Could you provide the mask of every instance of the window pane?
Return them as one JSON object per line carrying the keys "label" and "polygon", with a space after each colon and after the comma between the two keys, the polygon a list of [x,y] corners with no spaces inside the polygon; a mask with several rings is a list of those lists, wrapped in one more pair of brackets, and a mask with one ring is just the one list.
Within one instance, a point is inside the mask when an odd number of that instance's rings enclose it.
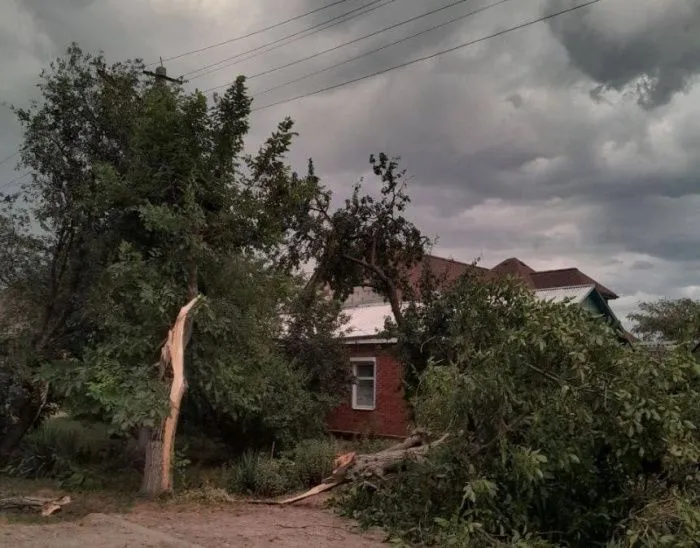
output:
{"label": "window pane", "polygon": [[355,369],[357,377],[369,377],[374,378],[374,364],[370,362],[371,363],[355,363]]}
{"label": "window pane", "polygon": [[374,381],[370,380],[358,380],[356,387],[356,405],[359,407],[370,407],[374,406]]}

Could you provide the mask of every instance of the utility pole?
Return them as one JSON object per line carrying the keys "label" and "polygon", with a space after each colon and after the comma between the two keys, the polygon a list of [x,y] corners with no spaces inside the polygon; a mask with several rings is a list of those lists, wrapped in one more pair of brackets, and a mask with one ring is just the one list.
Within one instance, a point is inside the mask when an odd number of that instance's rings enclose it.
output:
{"label": "utility pole", "polygon": [[182,77],[178,78],[172,78],[167,75],[167,69],[163,66],[161,57],[161,62],[160,66],[156,67],[155,71],[143,70],[143,74],[154,77],[157,83],[163,83],[166,81],[178,84],[182,84],[186,82]]}

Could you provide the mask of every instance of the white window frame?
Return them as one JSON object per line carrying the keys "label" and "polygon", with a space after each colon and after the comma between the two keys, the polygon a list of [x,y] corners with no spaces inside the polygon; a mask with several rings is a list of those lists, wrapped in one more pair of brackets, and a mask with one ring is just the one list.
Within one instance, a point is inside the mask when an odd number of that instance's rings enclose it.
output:
{"label": "white window frame", "polygon": [[[353,410],[358,410],[371,411],[376,409],[377,385],[377,367],[376,358],[372,357],[359,357],[350,359],[352,366],[353,379],[352,392],[352,400],[351,402]],[[359,405],[357,403],[357,380],[373,380],[373,400],[371,406]],[[373,367],[373,377],[358,377],[357,372],[357,365],[361,363],[365,365],[371,363]]]}

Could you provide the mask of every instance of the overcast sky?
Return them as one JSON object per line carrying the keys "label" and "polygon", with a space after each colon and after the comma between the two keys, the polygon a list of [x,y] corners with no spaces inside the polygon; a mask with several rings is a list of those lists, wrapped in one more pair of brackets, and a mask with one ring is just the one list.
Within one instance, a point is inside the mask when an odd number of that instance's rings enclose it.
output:
{"label": "overcast sky", "polygon": [[[286,114],[295,118],[300,136],[289,159],[302,171],[307,157],[313,157],[324,181],[342,197],[366,170],[369,154],[381,151],[400,156],[411,177],[412,217],[425,233],[439,238],[435,252],[468,262],[478,256],[486,267],[514,255],[536,269],[576,266],[621,295],[614,308],[623,317],[640,301],[661,297],[700,296],[700,3],[696,0],[601,0],[598,4],[377,77],[254,113],[250,144],[256,146]],[[89,51],[103,50],[111,61],[137,56],[149,63],[240,36],[332,2],[323,0],[1,0],[0,7],[0,100],[21,105],[34,95],[38,71],[74,41]],[[497,32],[585,0],[512,0],[478,14],[256,98],[254,106],[258,107],[354,78]],[[276,67],[449,4],[455,0],[381,0],[372,11],[249,60],[191,80],[187,87],[205,89]],[[250,80],[250,91],[255,94],[495,2],[491,0],[468,0],[448,9],[302,63]],[[173,77],[219,61],[370,4],[370,0],[349,0],[258,35],[165,63]],[[8,108],[0,106],[0,160],[16,151],[22,135]],[[0,167],[0,188],[16,177],[11,160]]]}

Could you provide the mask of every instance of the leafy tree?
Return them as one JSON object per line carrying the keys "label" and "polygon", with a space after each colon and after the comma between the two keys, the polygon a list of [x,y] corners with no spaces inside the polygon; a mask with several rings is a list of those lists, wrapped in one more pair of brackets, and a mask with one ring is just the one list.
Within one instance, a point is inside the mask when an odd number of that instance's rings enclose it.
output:
{"label": "leafy tree", "polygon": [[403,474],[375,482],[373,490],[358,486],[345,502],[345,508],[368,524],[380,524],[412,542],[467,546],[517,545],[522,546],[655,546],[659,545],[692,546],[700,535],[700,435],[700,367],[685,351],[657,354],[619,344],[615,331],[578,307],[542,302],[514,280],[474,283],[466,277],[431,304],[431,310],[417,319],[432,329],[444,318],[440,339],[430,347],[435,361],[422,373],[414,402],[417,423],[435,433],[448,432],[452,441],[436,449],[426,461],[409,464]]}
{"label": "leafy tree", "polygon": [[115,247],[110,239],[103,214],[94,204],[96,174],[93,167],[103,161],[122,171],[134,113],[141,109],[138,94],[140,62],[129,61],[108,66],[103,57],[86,55],[75,45],[44,72],[38,86],[42,100],[32,102],[28,109],[18,108],[16,113],[25,130],[25,140],[21,150],[21,166],[33,171],[32,181],[22,187],[23,201],[17,195],[5,198],[0,233],[2,254],[0,283],[16,304],[21,300],[33,321],[24,323],[23,337],[25,341],[21,359],[16,354],[12,367],[22,371],[21,389],[12,405],[13,422],[0,431],[0,456],[8,454],[41,415],[50,395],[47,385],[36,376],[38,364],[59,359],[66,355],[79,355],[85,331],[89,329],[89,317],[83,312],[84,304],[101,268],[113,254]]}
{"label": "leafy tree", "polygon": [[[56,61],[40,86],[44,100],[17,112],[27,131],[22,161],[38,173],[25,190],[31,199],[29,211],[43,228],[40,254],[44,261],[45,295],[36,295],[36,305],[45,300],[49,327],[35,335],[52,349],[36,357],[31,375],[38,390],[48,378],[51,388],[73,411],[109,420],[122,430],[150,429],[146,461],[154,463],[162,449],[162,421],[167,408],[168,372],[157,357],[163,340],[179,308],[197,293],[207,296],[187,331],[194,341],[188,350],[188,377],[195,396],[207,402],[205,407],[238,423],[266,427],[273,437],[309,422],[301,418],[318,416],[319,399],[309,390],[312,381],[274,344],[281,336],[280,313],[292,303],[299,288],[291,273],[299,262],[285,250],[290,236],[303,228],[310,202],[322,193],[316,176],[298,176],[283,161],[294,137],[292,120],[284,120],[253,157],[242,152],[251,107],[242,76],[212,107],[201,93],[185,94],[180,86],[140,80],[138,62],[107,67],[101,57],[92,58],[73,46],[65,59]],[[153,494],[167,487],[169,478],[149,478],[148,467],[143,486]],[[42,363],[43,375],[35,375]]]}
{"label": "leafy tree", "polygon": [[640,311],[629,315],[629,319],[634,323],[632,331],[645,341],[668,341],[682,344],[689,343],[696,343],[700,337],[700,302],[687,298],[673,300],[669,299],[661,299],[657,301],[640,303],[639,307]]}

